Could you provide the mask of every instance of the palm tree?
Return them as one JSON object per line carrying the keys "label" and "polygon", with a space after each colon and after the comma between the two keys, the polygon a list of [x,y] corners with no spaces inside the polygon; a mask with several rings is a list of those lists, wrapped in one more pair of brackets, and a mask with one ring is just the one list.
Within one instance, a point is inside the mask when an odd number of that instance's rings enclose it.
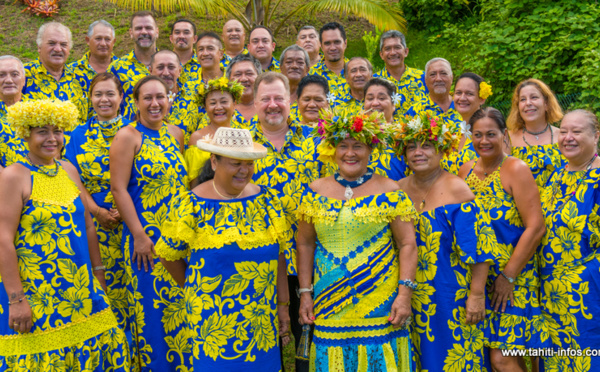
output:
{"label": "palm tree", "polygon": [[200,13],[204,12],[219,15],[229,14],[240,21],[248,32],[254,25],[265,25],[274,31],[275,36],[282,26],[286,25],[287,20],[299,13],[312,15],[322,12],[334,12],[341,15],[348,14],[364,18],[375,26],[385,30],[393,29],[405,31],[406,21],[398,7],[392,7],[388,0],[319,0],[309,1],[293,10],[277,25],[273,24],[273,17],[282,0],[248,0],[244,10],[238,9],[236,0],[109,0],[119,6],[139,10],[153,10],[163,13],[170,13],[179,9],[184,12],[191,10]]}

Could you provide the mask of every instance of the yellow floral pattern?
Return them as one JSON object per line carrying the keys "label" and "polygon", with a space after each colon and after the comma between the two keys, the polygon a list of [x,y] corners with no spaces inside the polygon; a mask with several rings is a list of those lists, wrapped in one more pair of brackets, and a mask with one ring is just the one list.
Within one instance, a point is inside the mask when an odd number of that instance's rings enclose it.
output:
{"label": "yellow floral pattern", "polygon": [[396,115],[404,115],[413,104],[424,99],[428,95],[428,90],[425,84],[425,77],[423,71],[405,66],[405,70],[399,82],[394,78],[385,67],[379,72],[374,74],[373,77],[379,77],[388,80],[397,86],[397,92],[400,96],[400,101],[397,105]]}
{"label": "yellow floral pattern", "polygon": [[[315,65],[311,67],[308,74],[311,75],[317,75],[323,77],[328,81],[330,93],[334,95],[341,95],[349,89],[345,78],[345,73],[343,68],[339,75],[329,69],[325,63],[324,59],[321,59],[321,61]],[[348,61],[348,59],[344,58],[345,65]]]}
{"label": "yellow floral pattern", "polygon": [[130,53],[112,62],[107,71],[114,74],[121,82],[124,92],[121,104],[121,114],[126,120],[133,121],[136,114],[135,104],[133,94],[133,89],[136,83],[144,77],[150,74],[148,68],[137,59],[133,50]]}
{"label": "yellow floral pattern", "polygon": [[541,193],[541,190],[547,183],[551,174],[556,170],[561,168],[566,165],[566,160],[559,150],[557,143],[537,146],[512,147],[511,155],[522,160],[528,165],[533,175],[537,185]]}
{"label": "yellow floral pattern", "polygon": [[0,166],[6,167],[20,160],[24,160],[24,156],[27,150],[27,144],[20,138],[16,134],[12,129],[6,119],[7,112],[4,102],[0,101]]}

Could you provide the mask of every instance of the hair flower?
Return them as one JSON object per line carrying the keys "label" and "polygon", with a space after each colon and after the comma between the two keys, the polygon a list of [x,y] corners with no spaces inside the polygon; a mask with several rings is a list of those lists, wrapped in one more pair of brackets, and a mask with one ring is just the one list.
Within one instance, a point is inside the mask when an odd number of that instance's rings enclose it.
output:
{"label": "hair flower", "polygon": [[441,151],[447,154],[456,149],[460,138],[458,132],[458,127],[454,126],[448,127],[439,117],[433,117],[426,112],[422,112],[414,117],[406,116],[402,117],[398,120],[399,125],[389,129],[389,134],[393,141],[393,146],[399,156],[404,154],[409,143],[416,142],[423,143],[427,141],[431,142],[437,151]]}
{"label": "hair flower", "polygon": [[20,138],[27,138],[30,134],[30,128],[37,127],[42,127],[49,125],[68,131],[72,130],[79,124],[78,120],[79,112],[76,106],[71,101],[63,101],[46,99],[44,100],[32,100],[23,102],[19,102],[7,108],[7,120],[11,127]]}
{"label": "hair flower", "polygon": [[484,81],[480,83],[479,88],[479,96],[480,98],[485,100],[486,99],[493,94],[492,90],[492,86],[487,83]]}
{"label": "hair flower", "polygon": [[216,79],[211,80],[206,83],[202,84],[203,83],[197,85],[198,103],[204,107],[206,98],[209,93],[213,91],[217,91],[226,92],[230,93],[233,98],[234,102],[239,102],[243,93],[245,89],[243,85],[236,81],[230,80],[223,76],[223,77]]}

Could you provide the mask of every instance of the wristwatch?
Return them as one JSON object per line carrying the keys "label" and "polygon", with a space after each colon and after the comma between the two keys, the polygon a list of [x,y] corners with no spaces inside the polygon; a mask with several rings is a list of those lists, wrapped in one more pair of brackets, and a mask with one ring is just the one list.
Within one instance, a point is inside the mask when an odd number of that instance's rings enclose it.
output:
{"label": "wristwatch", "polygon": [[501,270],[501,274],[510,284],[514,284],[514,283],[516,279],[508,276],[502,271]]}

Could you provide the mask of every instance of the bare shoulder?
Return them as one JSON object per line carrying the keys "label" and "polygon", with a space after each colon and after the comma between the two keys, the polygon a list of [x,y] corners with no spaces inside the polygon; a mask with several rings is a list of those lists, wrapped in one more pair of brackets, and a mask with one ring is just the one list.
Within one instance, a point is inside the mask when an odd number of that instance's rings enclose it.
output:
{"label": "bare shoulder", "polygon": [[379,192],[377,193],[384,193],[396,191],[400,190],[400,186],[399,186],[398,182],[395,181],[386,177],[376,174],[374,174],[373,177],[374,184],[377,186]]}
{"label": "bare shoulder", "polygon": [[517,177],[524,172],[531,172],[529,166],[522,160],[518,158],[512,156],[508,156],[505,161],[501,169],[504,173],[513,176]]}
{"label": "bare shoulder", "polygon": [[449,173],[445,173],[442,180],[446,189],[449,193],[454,199],[455,203],[462,203],[471,201],[475,199],[475,197],[469,186],[468,186],[464,180],[457,176]]}
{"label": "bare shoulder", "polygon": [[79,174],[75,167],[69,162],[68,161],[60,160],[58,162],[69,175],[72,178],[79,178]]}
{"label": "bare shoulder", "polygon": [[118,130],[117,134],[116,134],[114,139],[115,141],[120,139],[125,140],[131,140],[137,138],[141,138],[141,133],[132,125],[127,125]]}
{"label": "bare shoulder", "polygon": [[458,178],[459,178],[463,179],[467,177],[469,170],[472,168],[476,161],[476,159],[473,159],[463,164],[460,168],[458,174]]}
{"label": "bare shoulder", "polygon": [[398,187],[402,190],[406,190],[408,188],[409,184],[409,178],[413,176],[411,174],[410,176],[403,178],[398,181],[397,182]]}
{"label": "bare shoulder", "polygon": [[211,180],[200,184],[193,188],[191,191],[195,194],[200,197],[203,197],[212,190],[212,186],[211,184],[212,180]]}
{"label": "bare shoulder", "polygon": [[18,163],[15,163],[3,169],[0,173],[0,183],[3,183],[7,185],[13,185],[21,182],[25,179],[29,179],[30,175],[30,170],[23,165]]}
{"label": "bare shoulder", "polygon": [[314,191],[316,193],[320,194],[325,190],[330,187],[336,182],[333,177],[334,176],[327,176],[329,177],[320,178],[314,181],[309,185],[310,189]]}
{"label": "bare shoulder", "polygon": [[169,124],[167,126],[168,132],[178,140],[182,140],[184,138],[184,134],[182,129],[175,125]]}

